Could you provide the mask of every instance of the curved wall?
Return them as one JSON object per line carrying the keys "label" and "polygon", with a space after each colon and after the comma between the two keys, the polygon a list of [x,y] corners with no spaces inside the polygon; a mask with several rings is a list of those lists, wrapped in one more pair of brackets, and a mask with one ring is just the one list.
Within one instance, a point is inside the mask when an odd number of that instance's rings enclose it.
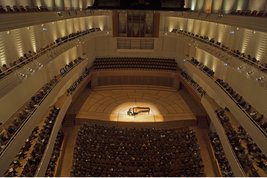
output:
{"label": "curved wall", "polygon": [[[176,58],[178,63],[180,67],[184,68],[184,59],[187,59],[193,57],[207,66],[215,72],[214,76],[223,80],[230,84],[234,90],[238,93],[243,96],[245,100],[251,104],[254,107],[261,113],[263,113],[266,117],[267,113],[266,103],[267,99],[265,83],[259,83],[256,79],[257,74],[255,71],[255,76],[246,74],[249,71],[242,71],[237,68],[242,63],[237,59],[231,59],[234,61],[231,63],[225,62],[226,60],[215,56],[197,44],[195,44],[194,40],[191,41],[181,35],[173,36],[172,37],[177,39],[177,51],[180,51],[180,47],[182,49],[180,53],[178,53]],[[201,85],[204,81],[199,81]],[[212,91],[210,96],[214,96]]]}
{"label": "curved wall", "polygon": [[267,2],[264,0],[185,0],[185,7],[189,8],[194,11],[202,11],[208,13],[229,13],[233,11],[240,10],[258,10],[258,11],[267,9]]}
{"label": "curved wall", "polygon": [[110,23],[110,16],[104,15],[97,16],[91,16],[75,18],[68,19],[31,26],[15,29],[7,31],[0,32],[0,67],[4,64],[8,65],[12,62],[16,61],[20,57],[22,56],[30,50],[35,52],[41,48],[49,44],[54,42],[57,38],[62,37],[75,32],[98,27],[102,30],[108,30],[111,28]]}
{"label": "curved wall", "polygon": [[203,36],[207,36],[210,38],[214,38],[215,40],[220,42],[231,49],[239,50],[242,53],[249,54],[253,57],[255,56],[258,61],[262,62],[267,62],[267,51],[265,50],[267,47],[267,30],[265,27],[265,32],[258,31],[240,27],[238,24],[234,26],[212,22],[210,22],[205,19],[202,20],[198,19],[189,19],[185,17],[166,16],[162,15],[161,18],[161,31],[170,32],[174,29],[182,30],[194,33]]}
{"label": "curved wall", "polygon": [[83,9],[89,6],[92,6],[94,2],[94,0],[44,0],[33,0],[35,1],[29,0],[1,0],[0,3],[3,6],[10,5],[11,7],[14,5],[21,6],[19,5],[26,6],[36,6],[41,7],[39,6],[44,6],[48,7],[49,10],[78,10]]}

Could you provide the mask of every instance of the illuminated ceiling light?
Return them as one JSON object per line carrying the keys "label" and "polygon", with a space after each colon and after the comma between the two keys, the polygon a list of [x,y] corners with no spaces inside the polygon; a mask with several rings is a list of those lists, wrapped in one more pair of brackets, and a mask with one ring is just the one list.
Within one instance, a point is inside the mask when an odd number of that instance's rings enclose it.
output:
{"label": "illuminated ceiling light", "polygon": [[30,27],[27,27],[28,30],[30,30]]}
{"label": "illuminated ceiling light", "polygon": [[237,27],[236,30],[239,30],[239,27]]}
{"label": "illuminated ceiling light", "polygon": [[256,31],[254,29],[253,33],[256,34]]}
{"label": "illuminated ceiling light", "polygon": [[7,31],[8,36],[11,32],[9,31]]}
{"label": "illuminated ceiling light", "polygon": [[45,24],[41,24],[42,28],[44,25]]}

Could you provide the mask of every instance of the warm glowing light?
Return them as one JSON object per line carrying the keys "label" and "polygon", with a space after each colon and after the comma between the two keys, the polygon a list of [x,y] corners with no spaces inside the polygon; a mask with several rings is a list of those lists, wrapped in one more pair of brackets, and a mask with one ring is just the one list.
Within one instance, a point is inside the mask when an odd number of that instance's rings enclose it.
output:
{"label": "warm glowing light", "polygon": [[87,0],[87,6],[93,6],[94,2],[94,0]]}
{"label": "warm glowing light", "polygon": [[197,0],[192,0],[191,3],[191,10],[194,10],[192,11],[196,10],[196,8]]}
{"label": "warm glowing light", "polygon": [[235,10],[233,8],[235,5],[236,1],[230,0],[224,0],[223,7],[223,9],[224,13],[228,14],[229,13],[233,10]]}
{"label": "warm glowing light", "polygon": [[254,33],[251,33],[251,30],[245,29],[244,30],[244,35],[241,42],[241,51],[242,53],[246,53],[246,50],[248,46],[249,42],[251,38],[251,35]]}
{"label": "warm glowing light", "polygon": [[[132,101],[134,102],[126,102],[119,105],[112,111],[110,115],[110,119],[111,121],[126,122],[160,122],[164,121],[164,119],[157,107],[157,106],[152,103],[148,102],[136,102]],[[127,115],[127,111],[132,107],[148,107],[150,108],[150,112],[148,112],[140,113],[134,116],[131,116]]]}
{"label": "warm glowing light", "polygon": [[212,6],[212,11],[216,13],[218,13],[221,9],[221,5],[222,7],[223,0],[216,0],[215,2],[215,0],[211,3],[213,3]]}

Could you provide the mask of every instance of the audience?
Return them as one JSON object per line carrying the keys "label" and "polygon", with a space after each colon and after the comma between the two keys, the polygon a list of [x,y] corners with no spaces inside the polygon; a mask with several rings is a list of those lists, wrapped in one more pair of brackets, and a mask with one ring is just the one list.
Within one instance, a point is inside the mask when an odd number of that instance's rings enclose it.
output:
{"label": "audience", "polygon": [[30,136],[26,141],[24,146],[23,146],[15,159],[11,164],[5,174],[5,176],[24,176],[31,177],[35,176],[38,167],[49,140],[55,121],[59,112],[59,108],[56,108],[54,105],[50,112],[43,125],[35,128]]}
{"label": "audience", "polygon": [[[255,162],[256,157],[253,156],[252,153],[257,153],[255,154],[260,155],[259,158],[259,164],[263,164],[267,162],[265,155],[262,154],[261,150],[257,147],[255,143],[251,142],[244,143],[242,140],[252,140],[241,126],[238,126],[238,129],[235,129],[231,123],[230,120],[223,109],[219,109],[217,110],[216,111],[217,115],[220,120],[222,125],[224,128],[226,134],[235,154],[241,165],[244,171],[247,175],[248,176],[252,176],[254,177],[259,176],[258,172],[254,163],[253,165],[253,162]],[[261,158],[265,159],[264,162]]]}
{"label": "audience", "polygon": [[214,75],[214,71],[209,68],[202,63],[200,62],[196,59],[192,57],[190,61],[189,62],[196,66],[208,75],[208,76],[213,77]]}
{"label": "audience", "polygon": [[63,76],[69,72],[71,70],[77,65],[84,60],[85,60],[85,58],[77,57],[79,58],[75,59],[68,64],[67,64],[62,68],[60,70],[60,74]]}
{"label": "audience", "polygon": [[234,90],[229,84],[221,79],[217,79],[216,82],[218,85],[222,87],[227,94],[231,96],[231,97],[235,102],[242,110],[256,125],[258,127],[262,130],[261,131],[267,134],[267,121],[265,117],[264,119],[264,115],[255,110],[249,103],[245,101],[243,97],[241,96],[236,92]]}
{"label": "audience", "polygon": [[55,171],[55,167],[56,169],[58,159],[61,151],[61,147],[63,142],[64,137],[64,133],[60,131],[59,131],[55,142],[53,152],[51,156],[50,161],[47,168],[45,176],[50,177],[55,177],[56,172]]}
{"label": "audience", "polygon": [[232,171],[228,161],[225,155],[222,145],[218,136],[217,133],[214,132],[210,132],[209,135],[212,145],[215,155],[216,158],[219,164],[220,169],[223,177],[233,177],[234,175]]}
{"label": "audience", "polygon": [[263,10],[258,11],[256,10],[250,11],[252,10],[235,10],[237,11],[233,11],[229,14],[234,15],[248,16],[261,17],[267,17],[267,12]]}
{"label": "audience", "polygon": [[83,58],[79,57],[63,67],[60,71],[60,76],[56,76],[46,84],[33,96],[31,98],[25,105],[22,109],[19,110],[17,115],[13,118],[11,123],[4,127],[0,133],[0,153],[3,153],[2,152],[9,143],[9,141],[13,136],[24,124],[28,120],[45,98],[55,86],[58,83],[59,79],[65,75],[73,68],[82,61],[85,59]]}
{"label": "audience", "polygon": [[12,120],[12,122],[3,129],[0,134],[0,142],[1,148],[0,152],[2,152],[10,140],[17,130],[19,130],[32,114],[36,109],[42,102],[43,100],[52,89],[57,83],[58,81],[56,77],[42,87],[26,104],[18,113]]}
{"label": "audience", "polygon": [[206,94],[206,93],[201,86],[198,85],[188,74],[183,71],[182,70],[181,75],[190,85],[191,85],[198,95],[202,96]]}
{"label": "audience", "polygon": [[55,41],[39,49],[35,52],[29,51],[15,61],[10,63],[9,67],[8,68],[7,64],[3,64],[2,67],[0,74],[0,79],[4,77],[17,69],[36,59],[47,52],[62,44],[75,39],[81,36],[94,32],[101,31],[101,29],[99,28],[90,28],[92,29],[88,29],[81,32],[75,32],[65,36],[57,38]]}
{"label": "audience", "polygon": [[93,177],[100,176],[124,176],[122,177],[137,176],[141,177],[148,176],[155,176],[160,177],[165,176],[204,176],[204,170],[195,133],[191,130],[187,128],[179,129],[152,129],[144,128],[140,129],[132,128],[121,128],[95,125],[87,123],[82,126],[79,131],[76,142],[73,161],[73,168],[71,176],[89,176]]}
{"label": "audience", "polygon": [[94,69],[97,70],[105,70],[124,69],[135,69],[154,70],[165,70],[176,71],[177,69],[177,64],[175,60],[175,59],[152,58],[136,57],[115,57],[113,58],[96,58],[94,62]]}
{"label": "audience", "polygon": [[248,55],[245,54],[240,52],[239,50],[231,49],[220,42],[216,41],[215,40],[215,39],[207,37],[208,36],[202,36],[195,34],[191,32],[183,31],[184,30],[173,29],[172,32],[175,33],[180,33],[185,35],[190,36],[196,39],[221,49],[231,55],[234,56],[243,61],[258,68],[263,71],[267,72],[267,63],[265,62],[261,62],[261,63],[254,57],[250,57],[252,56],[248,54]]}
{"label": "audience", "polygon": [[28,6],[28,5],[24,7],[25,6],[20,5],[20,6],[15,5],[14,4],[12,9],[10,5],[5,6],[7,7],[5,9],[1,4],[0,7],[0,13],[19,13],[23,12],[21,13],[32,12],[44,12],[49,11],[47,7],[45,6],[39,6],[41,7],[35,6]]}
{"label": "audience", "polygon": [[67,94],[70,95],[72,94],[79,85],[84,79],[85,77],[89,75],[90,71],[88,68],[85,68],[85,70],[83,74],[67,89]]}

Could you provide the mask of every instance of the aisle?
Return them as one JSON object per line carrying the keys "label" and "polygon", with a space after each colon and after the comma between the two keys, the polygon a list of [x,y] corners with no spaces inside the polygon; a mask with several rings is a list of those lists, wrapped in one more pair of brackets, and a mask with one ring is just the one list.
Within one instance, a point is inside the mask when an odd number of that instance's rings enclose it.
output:
{"label": "aisle", "polygon": [[65,142],[63,154],[61,158],[63,158],[63,160],[61,160],[61,168],[59,168],[59,175],[56,176],[65,177],[69,177],[70,175],[72,165],[73,153],[75,145],[75,143],[79,127],[81,127],[78,125],[76,125],[72,127],[63,127],[62,130],[64,132],[65,138],[66,139]]}

